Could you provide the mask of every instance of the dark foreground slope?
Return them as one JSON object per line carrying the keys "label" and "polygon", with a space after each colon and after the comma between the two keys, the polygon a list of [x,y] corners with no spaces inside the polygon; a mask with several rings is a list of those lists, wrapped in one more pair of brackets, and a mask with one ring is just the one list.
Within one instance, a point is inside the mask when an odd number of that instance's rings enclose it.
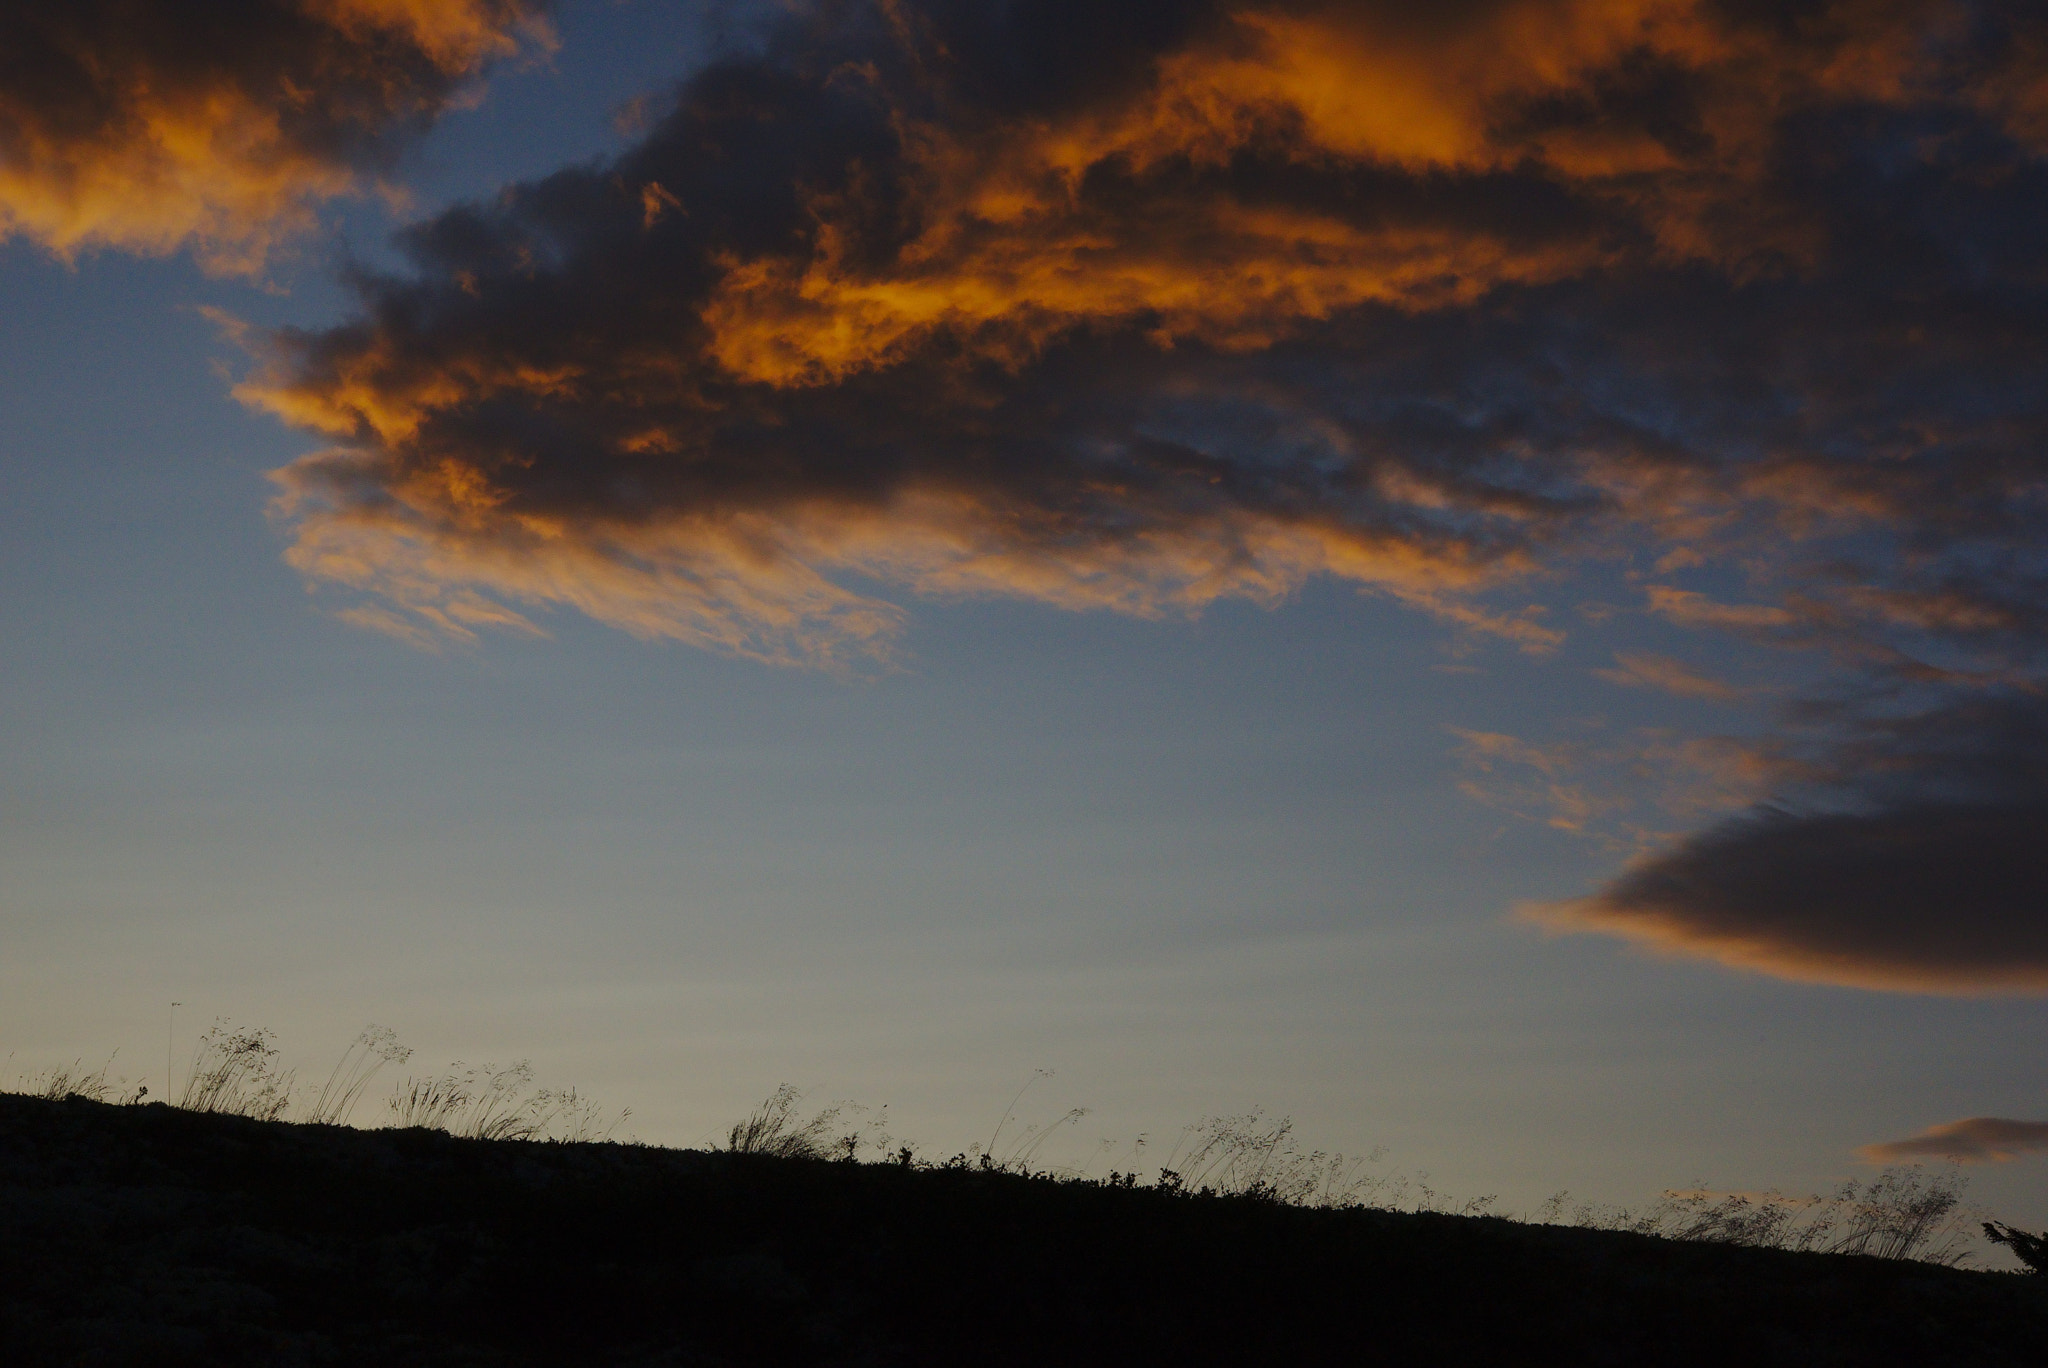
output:
{"label": "dark foreground slope", "polygon": [[797,1161],[619,1146],[477,1142],[425,1131],[369,1132],[199,1116],[165,1109],[0,1097],[0,1362],[11,1364],[980,1364],[1649,1363],[2042,1365],[2048,1356],[2048,1280],[1841,1257],[1744,1250],[1450,1216],[1304,1210],[954,1170]]}

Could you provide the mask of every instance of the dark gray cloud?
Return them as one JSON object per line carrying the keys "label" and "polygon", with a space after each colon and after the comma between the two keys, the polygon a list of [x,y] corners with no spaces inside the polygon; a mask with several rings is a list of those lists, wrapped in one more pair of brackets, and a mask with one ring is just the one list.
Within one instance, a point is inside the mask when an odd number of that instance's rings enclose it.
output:
{"label": "dark gray cloud", "polygon": [[2040,855],[2048,835],[2048,801],[2029,805],[1925,804],[1873,813],[1760,814],[1714,828],[1629,871],[1592,898],[1534,909],[1530,915],[1556,929],[1600,931],[1625,937],[1654,949],[1707,956],[1730,965],[1799,980],[1928,992],[2048,991],[2048,872]]}
{"label": "dark gray cloud", "polygon": [[2048,864],[2040,856],[2048,837],[2048,716],[2032,695],[1970,701],[1899,718],[1859,717],[1823,730],[1824,742],[1785,763],[1799,777],[1781,802],[1709,829],[1639,861],[1592,897],[1524,909],[1524,916],[1551,929],[1615,934],[1655,951],[1703,956],[1734,966],[1799,980],[1912,991],[1961,993],[2048,990]]}

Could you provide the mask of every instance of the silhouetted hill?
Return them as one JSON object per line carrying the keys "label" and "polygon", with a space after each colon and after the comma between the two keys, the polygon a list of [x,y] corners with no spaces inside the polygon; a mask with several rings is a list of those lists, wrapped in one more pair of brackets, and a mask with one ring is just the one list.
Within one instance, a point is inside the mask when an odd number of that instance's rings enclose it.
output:
{"label": "silhouetted hill", "polygon": [[1308,1209],[953,1169],[936,1170],[633,1147],[472,1141],[428,1131],[365,1131],[198,1115],[165,1108],[0,1096],[0,1360],[10,1364],[680,1365],[1433,1364],[2048,1364],[2048,1280],[1850,1257],[1732,1248],[1482,1218]]}

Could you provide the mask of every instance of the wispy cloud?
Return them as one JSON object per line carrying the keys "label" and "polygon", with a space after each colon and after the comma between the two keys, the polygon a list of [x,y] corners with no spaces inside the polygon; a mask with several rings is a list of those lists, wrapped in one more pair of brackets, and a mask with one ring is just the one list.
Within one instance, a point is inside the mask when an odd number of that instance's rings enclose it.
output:
{"label": "wispy cloud", "polygon": [[1543,748],[1511,735],[1452,727],[1448,730],[1460,740],[1459,755],[1468,775],[1460,784],[1461,791],[1474,799],[1566,831],[1583,831],[1588,823],[1623,805],[1628,801],[1615,794],[1590,790],[1577,779],[1586,762],[1585,747],[1566,743]]}
{"label": "wispy cloud", "polygon": [[1651,687],[1682,696],[1718,702],[1734,702],[1746,696],[1746,691],[1705,675],[1671,658],[1644,652],[1616,652],[1617,668],[1592,671],[1596,677],[1624,687]]}
{"label": "wispy cloud", "polygon": [[1783,606],[1763,604],[1729,604],[1715,601],[1704,593],[1652,585],[1647,591],[1648,608],[1682,627],[1728,630],[1749,633],[1779,632],[1798,625],[1798,616]]}
{"label": "wispy cloud", "polygon": [[1803,761],[1775,745],[1722,736],[1686,736],[1663,728],[1635,728],[1620,733],[1582,724],[1563,739],[1537,744],[1509,734],[1448,728],[1459,740],[1460,790],[1473,799],[1554,828],[1592,838],[1618,852],[1640,853],[1669,842],[1672,825],[1725,816],[1759,801],[1800,773]]}

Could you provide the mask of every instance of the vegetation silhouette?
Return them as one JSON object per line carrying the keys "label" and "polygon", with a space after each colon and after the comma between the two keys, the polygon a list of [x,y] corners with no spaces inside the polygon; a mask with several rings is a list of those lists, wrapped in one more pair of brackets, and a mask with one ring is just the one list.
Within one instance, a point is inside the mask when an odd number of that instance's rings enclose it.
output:
{"label": "vegetation silhouette", "polygon": [[[2048,1284],[2034,1277],[1961,1271],[1959,1173],[1896,1168],[1824,1198],[1677,1190],[1639,1211],[1553,1197],[1531,1222],[1496,1216],[1492,1197],[1457,1204],[1417,1177],[1381,1172],[1382,1151],[1351,1158],[1301,1145],[1290,1119],[1257,1112],[1203,1119],[1159,1156],[1141,1135],[1104,1175],[1048,1162],[1050,1135],[1069,1132],[1082,1108],[1042,1125],[1020,1120],[1021,1088],[983,1144],[934,1162],[886,1134],[886,1117],[843,1102],[808,1111],[797,1088],[782,1085],[706,1152],[613,1143],[603,1115],[572,1090],[538,1089],[526,1063],[400,1078],[372,1130],[340,1125],[409,1052],[375,1026],[351,1043],[320,1088],[296,1091],[268,1033],[215,1023],[174,1108],[76,1061],[0,1096],[0,1362],[110,1364],[666,1365],[1442,1362],[2031,1364],[2048,1360]],[[1988,1221],[1984,1233],[2035,1268],[2047,1239]]]}

